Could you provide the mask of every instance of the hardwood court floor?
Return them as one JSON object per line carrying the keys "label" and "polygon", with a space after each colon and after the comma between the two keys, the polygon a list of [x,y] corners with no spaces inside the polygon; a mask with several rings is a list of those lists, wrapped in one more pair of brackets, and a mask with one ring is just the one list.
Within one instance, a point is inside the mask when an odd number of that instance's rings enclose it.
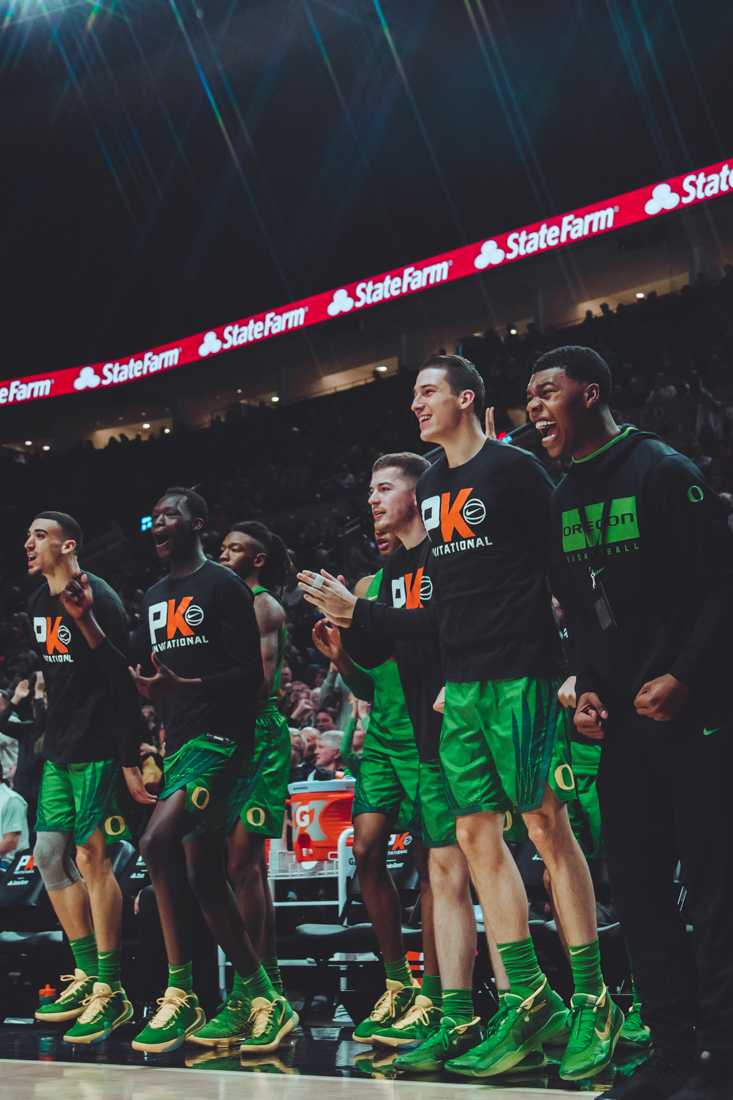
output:
{"label": "hardwood court floor", "polygon": [[269,1074],[249,1073],[245,1084],[240,1073],[204,1069],[200,1072],[175,1069],[102,1065],[0,1061],[1,1093],[13,1100],[241,1100],[246,1094],[247,1100],[352,1100],[476,1100],[489,1100],[524,1100],[576,1100],[596,1094],[518,1087],[507,1088],[438,1082],[378,1080],[284,1075],[275,1079]]}

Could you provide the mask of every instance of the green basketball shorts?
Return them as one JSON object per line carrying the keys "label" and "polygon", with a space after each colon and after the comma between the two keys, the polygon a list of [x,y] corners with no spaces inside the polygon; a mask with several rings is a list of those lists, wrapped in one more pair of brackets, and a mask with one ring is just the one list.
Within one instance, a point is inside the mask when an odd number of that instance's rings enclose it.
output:
{"label": "green basketball shorts", "polygon": [[415,824],[419,785],[419,758],[414,740],[410,742],[396,741],[389,748],[370,736],[368,731],[366,738],[354,792],[353,818],[364,813],[379,813],[393,819],[398,828],[412,830]]}
{"label": "green basketball shorts", "polygon": [[440,742],[440,757],[452,806],[457,817],[487,811],[525,813],[539,808],[547,785],[563,803],[576,797],[575,781],[571,764],[566,717],[557,699],[558,681],[548,678],[518,678],[520,679],[446,684],[445,709]]}
{"label": "green basketball shorts", "polygon": [[230,794],[227,828],[229,833],[240,819],[247,832],[270,838],[281,838],[283,830],[291,767],[291,740],[287,720],[273,707],[257,717],[254,733],[254,754],[244,772],[235,783]]}
{"label": "green basketball shorts", "polygon": [[423,846],[429,848],[451,846],[456,844],[455,815],[447,789],[442,767],[439,761],[429,762],[421,761],[419,765],[418,818]]}
{"label": "green basketball shorts", "polygon": [[568,807],[571,825],[578,841],[588,861],[599,859],[603,853],[601,813],[597,789],[597,779],[602,747],[574,741],[571,744],[571,759],[577,787],[577,801],[570,803]]}
{"label": "green basketball shorts", "polygon": [[208,834],[226,830],[232,786],[245,769],[247,756],[242,745],[223,738],[213,738],[208,735],[201,735],[186,743],[171,756],[164,758],[163,783],[158,800],[165,800],[181,789],[185,790],[185,809],[190,826],[184,836]]}
{"label": "green basketball shorts", "polygon": [[37,807],[36,832],[69,832],[77,845],[86,843],[97,828],[101,829],[108,843],[123,839],[131,839],[127,824],[120,808],[123,781],[119,762],[115,759],[84,763],[58,764],[46,761],[44,765]]}

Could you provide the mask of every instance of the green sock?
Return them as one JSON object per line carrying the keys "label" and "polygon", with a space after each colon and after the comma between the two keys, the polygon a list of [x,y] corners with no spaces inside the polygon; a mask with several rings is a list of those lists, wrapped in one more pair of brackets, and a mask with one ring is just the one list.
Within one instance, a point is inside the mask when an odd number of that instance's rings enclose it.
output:
{"label": "green sock", "polygon": [[385,973],[388,980],[397,981],[407,986],[412,985],[413,979],[405,957],[395,962],[384,962]]}
{"label": "green sock", "polygon": [[233,986],[232,989],[232,996],[248,1005],[251,1003],[251,995],[248,989],[245,979],[234,970]]}
{"label": "green sock", "polygon": [[121,989],[121,968],[120,949],[107,952],[99,952],[98,959],[99,964],[98,969],[97,976],[100,983],[106,983],[114,991]]}
{"label": "green sock", "polygon": [[439,976],[424,974],[422,982],[421,991],[422,995],[429,998],[435,1007],[442,1008],[443,1001],[443,997],[441,980]]}
{"label": "green sock", "polygon": [[589,944],[577,946],[568,946],[569,956],[574,983],[575,993],[591,995],[597,998],[602,993],[605,985],[601,969],[600,942],[596,939]]}
{"label": "green sock", "polygon": [[182,990],[187,993],[193,993],[192,963],[188,962],[177,966],[169,965],[169,972],[168,985]]}
{"label": "green sock", "polygon": [[443,1017],[453,1019],[458,1026],[470,1022],[475,1016],[472,989],[444,989],[442,995]]}
{"label": "green sock", "polygon": [[274,989],[280,994],[284,994],[284,986],[282,977],[277,957],[263,958],[262,964],[267,974]]}
{"label": "green sock", "polygon": [[531,937],[523,940],[496,945],[502,959],[510,985],[510,992],[525,998],[535,992],[544,980],[544,975],[540,967]]}
{"label": "green sock", "polygon": [[259,997],[271,1001],[278,995],[274,988],[266,971],[262,965],[259,965],[255,971],[250,975],[241,977],[245,990],[245,995],[249,1001]]}
{"label": "green sock", "polygon": [[95,934],[91,933],[90,935],[74,940],[69,940],[76,968],[81,970],[88,976],[98,977],[98,960]]}

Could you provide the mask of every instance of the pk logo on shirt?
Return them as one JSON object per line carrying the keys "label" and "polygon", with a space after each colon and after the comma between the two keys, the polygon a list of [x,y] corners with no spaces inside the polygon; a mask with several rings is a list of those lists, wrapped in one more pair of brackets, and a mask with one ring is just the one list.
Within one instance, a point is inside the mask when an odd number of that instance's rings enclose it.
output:
{"label": "pk logo on shirt", "polygon": [[424,568],[420,567],[414,574],[408,573],[401,577],[392,580],[392,595],[393,607],[398,608],[416,609],[422,607],[432,597],[433,587],[430,577],[424,575]]}
{"label": "pk logo on shirt", "polygon": [[450,542],[456,537],[464,539],[476,537],[476,532],[473,528],[481,525],[487,516],[486,505],[477,497],[471,497],[472,487],[460,489],[453,498],[449,491],[424,499],[421,506],[423,522],[428,532],[439,528],[443,543]]}
{"label": "pk logo on shirt", "polygon": [[[198,605],[193,603],[193,596],[185,596],[178,602],[173,598],[153,604],[148,608],[148,622],[151,643],[155,646],[160,644],[162,648],[170,648],[166,643],[177,645],[186,644],[200,644],[201,638],[197,637],[195,629],[204,621],[204,610]],[[157,636],[162,633],[162,638]]]}
{"label": "pk logo on shirt", "polygon": [[62,655],[69,655],[68,647],[71,640],[71,630],[64,624],[61,616],[51,617],[34,616],[33,622],[35,638],[40,645],[45,646],[45,656]]}

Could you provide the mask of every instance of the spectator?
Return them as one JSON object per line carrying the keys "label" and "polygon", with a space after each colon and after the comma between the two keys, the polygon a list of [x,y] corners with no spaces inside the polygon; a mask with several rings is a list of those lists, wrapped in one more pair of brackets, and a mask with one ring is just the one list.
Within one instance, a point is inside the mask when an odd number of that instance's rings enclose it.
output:
{"label": "spectator", "polygon": [[315,767],[308,780],[327,780],[343,777],[343,771],[341,757],[341,747],[344,735],[340,730],[331,729],[323,733],[318,737],[314,760]]}
{"label": "spectator", "polygon": [[9,787],[0,769],[0,870],[5,869],[11,864],[15,851],[29,849],[29,835],[27,811],[27,804],[24,798]]}
{"label": "spectator", "polygon": [[316,715],[314,724],[317,730],[321,733],[336,730],[336,724],[332,715],[328,710],[320,710]]}

